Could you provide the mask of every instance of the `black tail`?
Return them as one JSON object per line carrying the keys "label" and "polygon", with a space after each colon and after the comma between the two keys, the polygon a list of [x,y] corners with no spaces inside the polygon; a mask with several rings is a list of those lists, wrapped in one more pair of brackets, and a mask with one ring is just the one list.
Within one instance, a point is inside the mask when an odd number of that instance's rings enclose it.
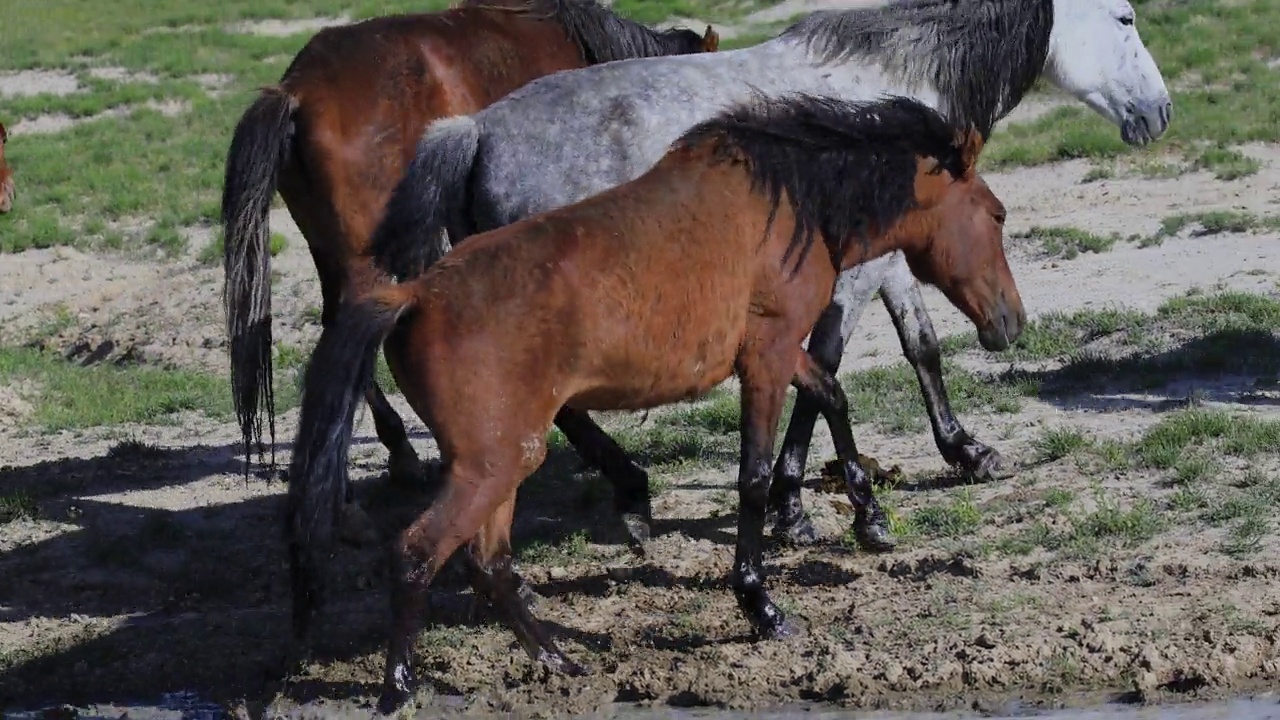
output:
{"label": "black tail", "polygon": [[343,305],[334,323],[323,330],[306,372],[298,433],[293,448],[293,459],[290,467],[286,535],[288,540],[293,600],[293,630],[298,637],[305,636],[322,597],[322,559],[329,549],[346,481],[355,410],[374,377],[377,350],[403,313],[415,304],[412,290],[404,286],[387,286],[370,292],[357,305]]}
{"label": "black tail", "polygon": [[447,230],[464,226],[458,219],[464,217],[463,206],[469,200],[468,183],[479,144],[479,127],[469,115],[442,119],[431,125],[419,142],[415,156],[397,185],[385,208],[384,215],[372,237],[370,249],[376,267],[401,280],[421,274],[451,249]]}
{"label": "black tail", "polygon": [[224,297],[230,352],[233,400],[245,447],[247,476],[252,446],[256,444],[261,455],[263,421],[260,402],[264,405],[270,432],[273,466],[275,440],[270,287],[269,212],[280,168],[287,158],[293,131],[294,99],[279,89],[265,89],[244,113],[235,130],[226,163],[222,208],[224,239]]}

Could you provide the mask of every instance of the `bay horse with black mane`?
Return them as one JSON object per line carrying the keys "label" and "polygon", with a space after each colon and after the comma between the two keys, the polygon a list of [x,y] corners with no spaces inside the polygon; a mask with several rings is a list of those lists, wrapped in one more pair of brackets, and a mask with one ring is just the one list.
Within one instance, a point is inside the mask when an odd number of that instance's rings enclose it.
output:
{"label": "bay horse with black mane", "polygon": [[[426,125],[437,118],[474,112],[534,79],[559,71],[622,59],[716,51],[719,38],[709,26],[704,36],[685,28],[659,32],[619,16],[592,0],[473,0],[443,12],[382,17],[318,32],[294,59],[278,85],[264,89],[238,122],[228,154],[222,206],[225,247],[225,297],[234,401],[248,456],[254,443],[261,449],[264,412],[273,446],[275,436],[272,356],[268,212],[276,187],[306,239],[318,272],[323,300],[322,325],[331,324],[340,299],[373,281],[371,266],[362,257],[369,238]],[[420,464],[400,419],[375,382],[367,393],[380,441],[389,449],[392,479],[407,480],[419,476]]]}
{"label": "bay horse with black mane", "polygon": [[9,166],[5,157],[5,149],[8,138],[7,128],[0,122],[0,213],[7,213],[12,209],[12,205],[16,195],[16,189],[11,168]]}
{"label": "bay horse with black mane", "polygon": [[786,635],[791,628],[764,588],[761,551],[775,434],[789,384],[818,404],[832,431],[851,498],[859,513],[879,511],[868,485],[855,481],[857,457],[844,394],[837,380],[810,357],[801,344],[829,300],[839,271],[898,250],[922,280],[934,284],[974,322],[983,341],[1007,343],[1017,338],[1026,317],[1003,251],[1004,208],[973,168],[983,145],[981,132],[952,124],[918,101],[898,97],[860,105],[806,94],[776,100],[757,98],[691,128],[646,174],[594,197],[471,237],[416,278],[345,302],[335,322],[324,330],[307,370],[301,417],[290,473],[288,524],[295,634],[306,637],[321,595],[321,566],[341,502],[355,409],[369,384],[380,344],[398,385],[440,445],[444,483],[432,506],[403,532],[392,551],[392,622],[381,706],[388,711],[406,699],[412,683],[410,656],[431,579],[461,545],[474,590],[499,608],[529,655],[564,673],[584,672],[560,651],[520,598],[511,555],[510,530],[517,488],[545,459],[547,430],[564,410],[640,410],[702,396],[735,373],[742,385],[738,535],[730,583],[750,626],[763,637]]}

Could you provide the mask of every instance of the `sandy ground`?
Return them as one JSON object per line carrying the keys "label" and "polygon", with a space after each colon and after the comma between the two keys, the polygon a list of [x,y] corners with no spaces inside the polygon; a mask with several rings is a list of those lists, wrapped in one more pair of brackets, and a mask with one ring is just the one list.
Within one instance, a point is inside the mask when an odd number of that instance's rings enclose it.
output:
{"label": "sandy ground", "polygon": [[[419,647],[425,717],[468,710],[539,713],[713,705],[733,709],[793,706],[1001,712],[1107,699],[1156,701],[1227,696],[1280,684],[1280,565],[1274,536],[1252,557],[1234,560],[1216,551],[1224,530],[1193,523],[1090,560],[982,555],[973,546],[1018,532],[1037,515],[1049,489],[1072,492],[1088,510],[1096,487],[1124,503],[1171,493],[1157,473],[1084,469],[1073,459],[1033,463],[1044,428],[1075,428],[1105,439],[1132,439],[1195,388],[1217,406],[1275,418],[1276,393],[1241,386],[1241,378],[1173,378],[1169,386],[1115,396],[1091,386],[1067,397],[1029,398],[1017,414],[964,414],[965,426],[1021,465],[1017,477],[964,490],[991,517],[972,537],[908,542],[892,556],[870,557],[842,546],[848,507],[843,497],[808,488],[804,499],[825,539],[811,549],[772,549],[768,568],[772,593],[806,631],[787,642],[753,643],[724,582],[732,556],[734,456],[656,474],[656,536],[640,559],[625,551],[602,484],[567,452],[556,453],[521,493],[516,540],[560,541],[586,530],[587,541],[525,560],[521,568],[543,598],[538,609],[569,653],[595,670],[582,680],[547,676],[521,653],[508,632],[450,575],[443,576]],[[287,580],[278,526],[284,485],[257,477],[245,482],[233,423],[185,412],[166,423],[44,433],[29,428],[31,385],[0,386],[0,493],[27,493],[39,501],[39,517],[0,523],[0,707],[133,700],[187,689],[252,712],[361,707],[380,679],[387,595],[379,547],[341,547],[333,560],[336,590],[323,624],[327,635],[304,661],[287,653]],[[197,260],[210,229],[192,228],[190,253],[167,263],[59,248],[6,255],[0,265],[0,343],[36,343],[66,354],[226,372],[220,269]],[[1047,260],[1030,241],[1009,240],[1011,262],[1029,315],[1107,306],[1149,311],[1195,287],[1275,294],[1280,251],[1276,233],[1183,235],[1150,248],[1122,240],[1105,253]],[[1263,167],[1252,176],[1225,183],[1202,171],[1153,180],[1122,168],[1116,178],[1084,183],[1088,163],[1070,162],[986,176],[1009,210],[1009,233],[1058,224],[1104,234],[1149,235],[1171,214],[1231,208],[1272,216],[1280,194],[1280,147],[1247,146]],[[948,503],[955,484],[926,431],[898,435],[860,425],[859,448],[910,478],[892,494],[900,514]],[[285,211],[275,210],[270,224],[289,241],[273,264],[276,339],[303,348],[317,337],[318,288],[305,242]],[[353,477],[384,534],[392,533],[426,502],[424,497],[384,486],[386,457],[364,412],[352,453]],[[874,305],[867,310],[841,369],[858,370],[900,361],[899,344],[886,313]],[[0,95],[78,91],[73,74],[42,71],[0,74]],[[940,336],[968,330],[967,322],[937,292],[925,291]],[[237,26],[236,31],[290,35],[346,20],[332,17],[303,24],[274,21]],[[842,2],[796,0],[749,18],[758,24]],[[12,133],[59,132],[73,121],[50,116],[13,124]],[[1028,99],[1011,120],[1030,120],[1064,101],[1052,96]],[[430,438],[397,395],[392,401],[410,423],[421,455],[435,456]],[[277,460],[286,464],[297,415],[281,414]],[[824,426],[811,453],[810,481],[833,450]],[[1008,367],[1000,356],[969,353],[964,367],[988,372]],[[607,427],[620,431],[643,423],[639,415],[611,415]],[[1223,481],[1246,468],[1227,464]],[[211,92],[227,79],[208,76]],[[1274,458],[1258,466],[1274,476]]]}

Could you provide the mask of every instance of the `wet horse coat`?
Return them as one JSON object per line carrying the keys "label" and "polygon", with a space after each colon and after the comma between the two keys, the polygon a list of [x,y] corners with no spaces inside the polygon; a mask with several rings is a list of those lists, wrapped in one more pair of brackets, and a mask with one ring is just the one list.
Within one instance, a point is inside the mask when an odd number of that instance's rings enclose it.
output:
{"label": "wet horse coat", "polygon": [[[682,131],[756,92],[806,91],[851,99],[869,99],[887,93],[911,95],[988,134],[995,122],[1013,109],[1042,73],[1120,124],[1125,138],[1141,143],[1159,135],[1168,123],[1168,94],[1155,66],[1132,28],[1132,10],[1121,0],[908,0],[880,8],[813,13],[774,39],[748,49],[705,55],[613,63],[537,80],[472,116],[442,120],[427,132],[376,233],[372,246],[380,264],[399,276],[410,276],[448,250],[442,228],[453,241],[586,198],[645,173]],[[891,255],[842,275],[833,304],[823,315],[809,344],[828,371],[834,371],[857,316],[878,287],[893,317],[906,355],[917,370],[939,448],[946,460],[978,475],[1000,472],[999,453],[971,437],[954,417],[945,394],[936,340],[919,292],[901,255]],[[800,503],[799,485],[813,423],[813,406],[799,403],[776,472],[778,529],[801,542],[814,536]],[[893,545],[883,518],[872,518],[868,548],[885,549]],[[639,489],[617,485],[616,494],[640,497]],[[1054,22],[1057,7],[1072,21]],[[642,517],[648,510],[637,506],[628,517]],[[1068,40],[1090,51],[1084,58]]]}
{"label": "wet horse coat", "polygon": [[977,131],[958,132],[929,107],[903,98],[863,106],[803,96],[739,107],[689,131],[650,172],[584,201],[471,238],[415,280],[374,290],[324,331],[308,370],[289,497],[295,628],[305,630],[317,599],[319,566],[341,487],[354,410],[383,337],[389,365],[407,399],[437,438],[445,468],[443,489],[431,507],[403,533],[393,553],[392,625],[384,687],[384,710],[396,707],[410,692],[410,654],[430,581],[455,550],[465,544],[473,586],[502,610],[529,655],[570,674],[582,670],[563,655],[517,596],[509,536],[517,486],[543,462],[547,429],[564,407],[586,410],[647,408],[702,395],[734,373],[743,384],[738,533],[731,585],[747,620],[763,637],[787,634],[790,626],[764,589],[761,547],[774,436],[789,383],[819,404],[832,428],[850,496],[862,515],[877,509],[869,488],[855,478],[856,454],[843,391],[802,349],[802,340],[829,299],[838,272],[888,252],[902,250],[922,278],[935,284],[974,322],[986,342],[1015,340],[1026,318],[1002,248],[1003,207],[973,170],[983,140]]}
{"label": "wet horse coat", "polygon": [[[228,153],[223,201],[225,292],[234,400],[247,452],[261,440],[264,413],[273,447],[275,434],[271,342],[270,266],[268,213],[276,186],[306,239],[317,269],[323,298],[322,324],[330,324],[342,296],[370,285],[376,275],[362,255],[382,210],[427,124],[439,118],[476,111],[535,78],[596,63],[630,58],[716,50],[719,38],[708,27],[705,36],[683,28],[659,32],[622,18],[592,0],[478,0],[438,13],[382,17],[320,31],[300,51],[276,87],[265,89],[241,118]],[[420,477],[419,463],[400,419],[375,382],[368,397],[380,441],[390,450],[392,479],[407,480]]]}

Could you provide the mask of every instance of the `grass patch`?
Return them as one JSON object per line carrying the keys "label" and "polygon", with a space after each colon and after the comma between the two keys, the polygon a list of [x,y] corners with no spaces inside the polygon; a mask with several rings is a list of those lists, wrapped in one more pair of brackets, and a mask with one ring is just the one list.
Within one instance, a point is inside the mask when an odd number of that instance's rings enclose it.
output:
{"label": "grass patch", "polygon": [[1220,453],[1240,457],[1253,457],[1280,447],[1280,421],[1262,419],[1246,415],[1231,414],[1224,411],[1193,408],[1168,414],[1146,432],[1133,446],[1134,456],[1140,466],[1157,469],[1176,468],[1181,462],[1185,473],[1198,477],[1197,473],[1206,474],[1212,469],[1212,465],[1202,468],[1196,466],[1198,456],[1187,456],[1188,449],[1210,447]]}
{"label": "grass patch", "polygon": [[103,365],[84,367],[65,361],[61,357],[32,349],[0,349],[0,381],[31,381],[37,389],[34,397],[29,398],[35,408],[32,421],[46,430],[53,431],[115,424],[156,422],[173,413],[186,410],[200,411],[217,418],[228,417],[232,410],[228,383],[222,377],[200,372],[136,366],[117,366]]}
{"label": "grass patch", "polygon": [[585,559],[590,553],[590,541],[585,531],[577,531],[555,543],[550,543],[534,539],[516,550],[517,559],[523,562],[550,565],[559,565],[575,560]]}
{"label": "grass patch", "polygon": [[1101,236],[1071,227],[1040,227],[1036,226],[1027,231],[1015,234],[1015,238],[1031,239],[1040,242],[1042,255],[1051,258],[1073,259],[1083,252],[1101,253],[1110,249],[1119,238],[1115,235]]}
{"label": "grass patch", "polygon": [[1071,429],[1059,428],[1045,431],[1037,440],[1035,444],[1037,455],[1042,461],[1049,462],[1066,457],[1091,445],[1091,440],[1081,432]]}
{"label": "grass patch", "polygon": [[1255,173],[1260,169],[1260,163],[1255,159],[1245,156],[1237,150],[1228,147],[1216,146],[1205,150],[1194,162],[1194,167],[1213,172],[1216,178],[1224,181],[1228,181],[1246,177]]}
{"label": "grass patch", "polygon": [[950,538],[966,537],[978,531],[982,525],[982,513],[974,503],[970,491],[965,488],[951,495],[946,502],[926,506],[915,511],[905,518],[905,528],[909,534],[917,534],[931,538],[945,537]]}
{"label": "grass patch", "polygon": [[1272,231],[1280,230],[1280,217],[1259,217],[1247,212],[1230,210],[1220,210],[1172,215],[1163,219],[1160,228],[1155,235],[1144,240],[1142,244],[1146,246],[1159,244],[1165,238],[1177,235],[1188,228],[1193,228],[1190,234],[1194,237],[1201,237],[1226,233],[1238,233]]}
{"label": "grass patch", "polygon": [[34,497],[25,492],[17,491],[0,495],[0,524],[18,520],[29,520],[36,519],[39,515],[39,506]]}
{"label": "grass patch", "polygon": [[[1166,301],[1152,314],[1114,309],[1048,313],[1028,323],[1019,339],[1001,358],[1036,361],[1065,360],[1060,368],[1022,376],[1022,382],[1048,390],[1060,386],[1070,389],[1105,378],[1108,382],[1135,382],[1155,388],[1168,381],[1172,373],[1187,372],[1202,375],[1255,372],[1269,377],[1280,372],[1280,361],[1275,334],[1280,328],[1280,300],[1266,295],[1228,291],[1212,295],[1192,293]],[[946,339],[942,344],[949,353],[977,347],[976,336],[967,333]]]}
{"label": "grass patch", "polygon": [[[925,427],[926,417],[924,404],[913,368],[906,361],[890,366],[843,374],[840,378],[849,399],[851,417],[855,423],[871,423],[887,433],[915,432]],[[1036,395],[1039,386],[1018,375],[989,376],[976,374],[956,365],[944,357],[943,371],[954,411],[959,414],[987,411],[1002,413],[1016,413],[1021,409],[1022,399]]]}

